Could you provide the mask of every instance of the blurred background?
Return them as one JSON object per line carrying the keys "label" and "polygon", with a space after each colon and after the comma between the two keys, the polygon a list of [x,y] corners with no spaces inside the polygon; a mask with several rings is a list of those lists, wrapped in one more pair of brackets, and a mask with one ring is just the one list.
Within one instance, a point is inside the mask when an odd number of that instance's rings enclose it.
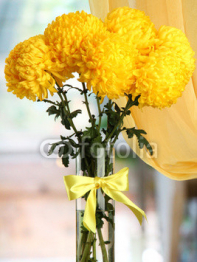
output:
{"label": "blurred background", "polygon": [[[6,86],[4,78],[4,71],[5,59],[16,44],[37,34],[43,34],[45,27],[57,16],[66,13],[84,10],[90,13],[88,0],[0,0],[0,108],[0,242],[0,262],[45,262],[57,261],[75,262],[75,206],[74,201],[69,203],[63,183],[63,175],[75,174],[75,163],[71,162],[70,167],[66,170],[57,158],[47,158],[46,153],[48,148],[46,141],[58,140],[60,135],[67,135],[58,120],[56,122],[46,113],[47,105],[43,103],[34,103],[25,99],[21,100],[6,91]],[[146,165],[131,151],[127,157],[128,147],[122,137],[116,145],[116,171],[126,166],[130,167],[130,190],[127,195],[138,205],[146,211],[148,221],[141,227],[132,213],[123,205],[116,203],[116,262],[197,262],[197,180],[182,182],[173,181],[156,172],[150,167]],[[78,96],[72,91],[69,98],[73,101],[73,108],[79,105],[83,108]],[[86,125],[84,117],[76,121],[79,127]],[[95,100],[91,100],[91,105],[96,112]],[[77,85],[76,79],[72,79],[70,83]]]}

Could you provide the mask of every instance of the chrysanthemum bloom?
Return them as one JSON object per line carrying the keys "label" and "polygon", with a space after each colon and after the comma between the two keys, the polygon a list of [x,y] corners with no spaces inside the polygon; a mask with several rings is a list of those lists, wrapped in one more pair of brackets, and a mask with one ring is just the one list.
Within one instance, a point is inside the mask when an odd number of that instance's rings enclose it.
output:
{"label": "chrysanthemum bloom", "polygon": [[51,75],[48,71],[49,69],[52,70],[52,64],[50,58],[50,53],[48,48],[44,42],[44,38],[42,35],[38,35],[16,45],[14,49],[10,53],[8,57],[5,61],[6,62],[5,69],[5,77],[7,82],[8,92],[11,92],[21,99],[25,97],[31,100],[35,101],[37,96],[41,100],[48,97],[48,90],[52,94],[57,91],[54,87],[55,81]]}
{"label": "chrysanthemum bloom", "polygon": [[176,102],[178,97],[180,97],[186,85],[181,81],[180,70],[179,72],[180,59],[178,59],[170,49],[167,50],[159,50],[151,52],[149,56],[145,57],[142,57],[142,62],[143,66],[139,69],[134,72],[136,76],[135,92],[133,93],[134,97],[141,95],[139,101],[139,107],[148,106],[162,108],[168,106]]}
{"label": "chrysanthemum bloom", "polygon": [[[193,72],[195,67],[194,64],[193,51],[189,46],[185,50],[185,57],[176,52],[175,48],[164,47],[166,46],[161,46],[156,50],[151,52],[149,56],[145,56],[141,57],[142,61],[142,65],[140,69],[137,69],[134,73],[136,76],[137,80],[136,80],[134,96],[141,94],[139,101],[139,107],[150,106],[160,108],[168,107],[177,102],[177,98],[181,96]],[[185,47],[184,43],[182,47]]]}
{"label": "chrysanthemum bloom", "polygon": [[146,16],[144,12],[136,9],[134,9],[127,7],[120,7],[113,10],[113,11],[108,14],[105,20],[105,24],[107,28],[110,32],[117,33],[123,37],[124,37],[125,41],[134,44],[135,47],[139,50],[142,55],[145,55],[149,53],[152,49],[154,45],[154,40],[156,36],[156,30],[154,24],[153,24],[148,16]]}
{"label": "chrysanthemum bloom", "polygon": [[163,26],[159,29],[155,43],[155,52],[154,50],[147,56],[140,57],[141,63],[138,69],[134,73],[136,76],[136,88],[134,94],[134,96],[141,94],[139,101],[140,107],[149,106],[161,108],[168,107],[177,102],[177,98],[181,96],[195,68],[194,52],[191,47],[187,38],[181,30],[168,26]]}
{"label": "chrysanthemum bloom", "polygon": [[61,74],[67,78],[67,79],[73,77],[72,74],[74,72],[78,72],[77,63],[81,60],[80,50],[82,42],[88,39],[94,38],[97,34],[101,34],[107,31],[104,26],[103,22],[94,16],[83,11],[81,13],[77,11],[76,13],[65,14],[56,18],[56,20],[49,24],[44,33],[45,37],[46,44],[50,46],[52,50],[52,55],[57,62],[57,66],[65,69]]}
{"label": "chrysanthemum bloom", "polygon": [[87,86],[89,90],[93,87],[93,92],[103,98],[106,96],[110,99],[115,99],[120,96],[124,96],[125,92],[126,94],[132,93],[132,84],[134,83],[135,79],[133,72],[136,68],[136,63],[138,52],[134,47],[128,44],[119,36],[108,32],[108,33],[100,35],[91,39],[91,41],[84,41],[81,45],[81,62],[77,63],[77,65],[79,68],[80,78],[79,80],[87,83]]}
{"label": "chrysanthemum bloom", "polygon": [[184,74],[183,80],[185,84],[185,86],[188,82],[194,71],[195,67],[194,51],[193,51],[187,38],[185,34],[180,30],[176,28],[168,26],[161,26],[157,34],[156,45],[155,49],[162,49],[164,48],[173,50],[173,51],[180,60],[181,65],[180,66],[180,71],[181,69],[185,72],[181,72]]}

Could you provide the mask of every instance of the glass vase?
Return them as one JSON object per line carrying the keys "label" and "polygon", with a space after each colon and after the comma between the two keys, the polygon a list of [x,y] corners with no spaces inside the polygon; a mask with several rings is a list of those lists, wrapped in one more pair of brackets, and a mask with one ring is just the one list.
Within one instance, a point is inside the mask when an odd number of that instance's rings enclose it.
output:
{"label": "glass vase", "polygon": [[[114,201],[104,194],[100,187],[97,191],[96,220],[96,233],[89,231],[84,227],[83,223],[83,219],[85,208],[87,198],[89,193],[82,197],[76,200],[76,262],[115,262],[114,255],[114,224],[115,208]],[[106,147],[102,147],[96,148],[92,154],[87,156],[85,155],[79,154],[76,160],[76,171],[77,175],[81,176],[98,177],[105,177],[113,174],[114,160],[113,154],[114,155],[112,146],[109,143]]]}

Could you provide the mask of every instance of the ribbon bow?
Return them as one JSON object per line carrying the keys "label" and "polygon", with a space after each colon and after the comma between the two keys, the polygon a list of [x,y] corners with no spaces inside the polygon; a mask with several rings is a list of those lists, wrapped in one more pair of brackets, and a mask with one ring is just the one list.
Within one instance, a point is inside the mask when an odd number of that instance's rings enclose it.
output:
{"label": "ribbon bow", "polygon": [[84,195],[89,191],[90,191],[87,201],[83,220],[83,224],[89,231],[96,232],[96,220],[95,216],[96,210],[96,190],[101,187],[105,194],[107,194],[110,198],[120,202],[126,205],[135,215],[140,223],[142,223],[143,216],[146,218],[145,212],[138,207],[131,201],[122,193],[120,191],[129,191],[128,172],[129,169],[126,167],[121,170],[115,174],[103,178],[97,177],[93,178],[91,177],[72,175],[64,176],[64,181],[69,200],[73,200],[78,198]]}

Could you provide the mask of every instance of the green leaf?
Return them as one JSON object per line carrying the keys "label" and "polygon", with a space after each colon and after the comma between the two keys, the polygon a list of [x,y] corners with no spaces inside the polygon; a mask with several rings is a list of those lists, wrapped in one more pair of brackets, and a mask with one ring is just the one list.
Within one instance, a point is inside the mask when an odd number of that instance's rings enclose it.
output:
{"label": "green leaf", "polygon": [[138,106],[139,104],[138,99],[139,101],[140,96],[139,94],[136,98],[135,96],[134,102],[132,99],[132,95],[130,93],[129,95],[125,94],[128,98],[128,100],[126,106],[127,108],[131,108],[133,106]]}
{"label": "green leaf", "polygon": [[128,136],[128,138],[131,138],[135,135],[139,138],[141,134],[146,134],[146,132],[145,131],[140,129],[136,129],[135,127],[131,128],[126,129],[126,132]]}
{"label": "green leaf", "polygon": [[114,105],[115,103],[115,108],[116,112],[120,113],[121,111],[119,107],[115,102]]}
{"label": "green leaf", "polygon": [[69,157],[62,157],[62,164],[66,167],[70,166],[69,165]]}
{"label": "green leaf", "polygon": [[80,151],[78,149],[78,151],[74,153],[74,152],[73,150],[72,159],[74,159],[79,155]]}
{"label": "green leaf", "polygon": [[111,126],[115,126],[119,120],[120,116],[116,113],[118,112],[111,111],[110,114],[109,116],[108,114],[108,122]]}
{"label": "green leaf", "polygon": [[89,137],[93,139],[99,134],[97,129],[94,127],[86,127],[86,129],[83,133],[83,137]]}
{"label": "green leaf", "polygon": [[113,163],[108,164],[106,163],[107,164],[106,167],[106,176],[109,175],[110,171],[111,173],[113,169]]}
{"label": "green leaf", "polygon": [[112,108],[112,104],[110,100],[109,99],[108,103],[105,104],[104,107],[105,108],[108,110],[111,110]]}
{"label": "green leaf", "polygon": [[147,139],[142,136],[140,136],[140,138],[138,140],[139,146],[141,150],[144,146],[145,146],[151,155],[153,155],[153,150],[150,144],[147,140]]}
{"label": "green leaf", "polygon": [[68,167],[69,165],[69,158],[70,154],[72,157],[73,153],[73,149],[71,145],[69,144],[71,143],[65,142],[64,141],[64,145],[59,148],[59,152],[58,153],[59,157],[63,158],[62,159],[62,162],[65,167]]}
{"label": "green leaf", "polygon": [[64,142],[61,141],[51,144],[51,146],[48,152],[48,156],[52,154],[57,146],[63,143]]}
{"label": "green leaf", "polygon": [[78,148],[79,146],[73,139],[69,138],[68,139],[70,143],[74,148]]}
{"label": "green leaf", "polygon": [[114,209],[113,205],[111,203],[107,203],[107,211],[113,211]]}
{"label": "green leaf", "polygon": [[49,156],[53,153],[55,149],[58,144],[57,143],[53,143],[55,144],[52,144],[49,151],[48,152],[48,156]]}
{"label": "green leaf", "polygon": [[70,130],[71,128],[68,118],[68,117],[65,113],[63,108],[61,106],[60,108],[60,115],[62,120],[61,121],[62,125],[65,126],[66,129]]}
{"label": "green leaf", "polygon": [[60,146],[58,153],[59,157],[62,157],[64,154],[64,146],[62,146],[61,148]]}
{"label": "green leaf", "polygon": [[59,157],[63,157],[71,155],[73,153],[73,149],[71,145],[67,142],[64,142],[64,145],[59,148],[59,153],[58,151]]}
{"label": "green leaf", "polygon": [[66,129],[70,130],[71,128],[70,124],[67,118],[65,118],[67,117],[63,118],[61,122],[62,124],[63,125],[64,125]]}
{"label": "green leaf", "polygon": [[135,135],[137,137],[139,146],[141,150],[144,146],[145,146],[152,156],[153,154],[153,150],[150,144],[144,136],[142,136],[142,134],[146,134],[146,132],[144,130],[140,129],[135,129],[135,127],[131,128],[126,129],[126,132],[128,136],[128,138],[131,138]]}
{"label": "green leaf", "polygon": [[104,223],[102,219],[103,217],[103,216],[102,212],[96,212],[96,228],[100,229],[101,228],[102,228]]}
{"label": "green leaf", "polygon": [[96,157],[98,153],[98,149],[103,147],[102,142],[102,138],[100,134],[98,134],[100,135],[96,137],[92,140],[90,150],[91,154]]}
{"label": "green leaf", "polygon": [[45,111],[48,112],[49,117],[51,115],[55,115],[55,119],[60,116],[60,110],[55,107],[57,106],[52,105],[54,106],[51,106]]}
{"label": "green leaf", "polygon": [[70,114],[70,118],[72,119],[76,117],[77,115],[82,113],[82,110],[78,109],[79,110],[76,110],[71,113]]}
{"label": "green leaf", "polygon": [[130,109],[129,111],[128,109],[126,112],[126,115],[130,115],[131,113]]}
{"label": "green leaf", "polygon": [[88,98],[89,97],[94,93],[92,92],[88,94]]}
{"label": "green leaf", "polygon": [[102,138],[100,133],[99,135],[92,140],[93,145],[94,143],[98,143],[101,144],[102,142]]}
{"label": "green leaf", "polygon": [[61,140],[67,140],[68,138],[60,135]]}
{"label": "green leaf", "polygon": [[107,131],[103,128],[101,130],[106,136]]}
{"label": "green leaf", "polygon": [[132,100],[132,95],[130,94],[126,94],[124,95],[128,97],[128,99],[125,107],[121,107],[121,108],[123,112],[126,108],[127,109],[125,113],[127,113],[124,115],[130,114],[129,111],[130,111],[129,109],[133,106],[138,106],[139,104],[138,99],[139,101],[140,95],[137,96],[137,98],[136,96],[134,100]]}

